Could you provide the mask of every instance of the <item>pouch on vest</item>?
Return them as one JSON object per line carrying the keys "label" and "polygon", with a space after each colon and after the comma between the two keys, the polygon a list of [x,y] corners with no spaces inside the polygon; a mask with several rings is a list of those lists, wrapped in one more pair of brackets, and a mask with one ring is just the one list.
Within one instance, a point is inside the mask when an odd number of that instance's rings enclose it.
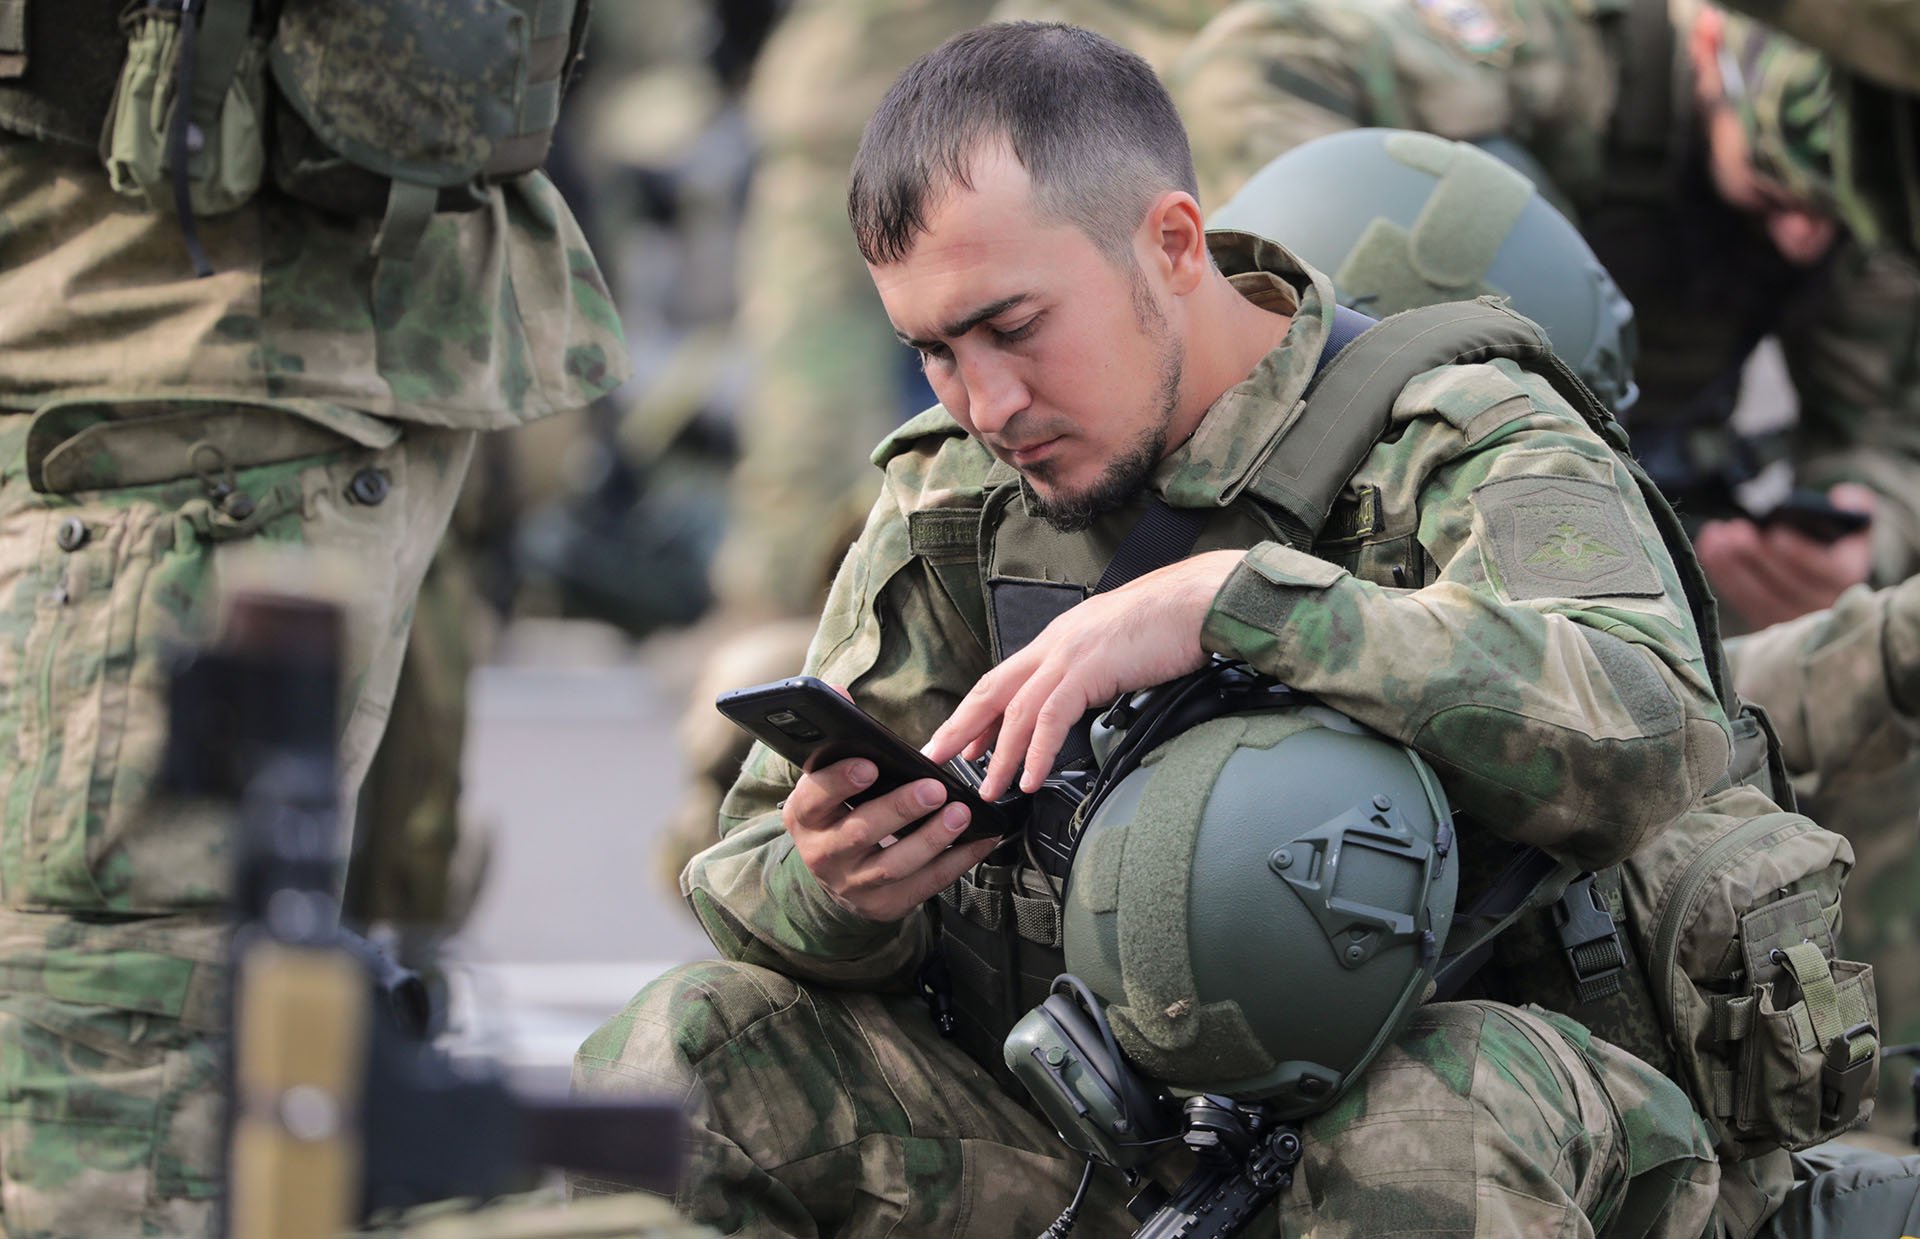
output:
{"label": "pouch on vest", "polygon": [[1518,993],[1580,1019],[1597,1035],[1649,1061],[1683,1084],[1710,1125],[1721,1155],[1739,1160],[1779,1148],[1800,1149],[1830,1139],[1871,1115],[1880,1057],[1872,969],[1836,955],[1841,890],[1855,858],[1848,841],[1796,813],[1780,810],[1755,787],[1737,783],[1710,793],[1624,863],[1594,879],[1604,916],[1625,926],[1619,988],[1579,994],[1547,921],[1520,927],[1501,946],[1505,976]]}
{"label": "pouch on vest", "polygon": [[435,211],[474,209],[486,203],[489,184],[534,171],[543,163],[557,122],[563,80],[583,28],[586,0],[305,0],[286,0],[272,37],[269,61],[276,94],[272,172],[276,185],[291,196],[336,212],[384,219],[377,247],[383,257],[405,257]]}
{"label": "pouch on vest", "polygon": [[265,167],[265,46],[254,29],[251,0],[160,0],[130,7],[122,19],[129,46],[100,140],[100,153],[113,189],[160,212],[177,215],[183,187],[192,215],[215,216],[240,208],[259,190]]}

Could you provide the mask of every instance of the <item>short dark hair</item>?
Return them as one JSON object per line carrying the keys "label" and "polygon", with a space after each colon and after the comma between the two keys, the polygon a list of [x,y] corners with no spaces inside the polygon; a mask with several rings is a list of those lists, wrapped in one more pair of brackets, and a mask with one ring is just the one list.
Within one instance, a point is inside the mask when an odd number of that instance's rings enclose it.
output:
{"label": "short dark hair", "polygon": [[847,208],[857,243],[865,260],[879,266],[904,259],[925,227],[930,204],[955,186],[970,189],[969,164],[983,143],[1004,138],[1032,180],[1036,205],[1045,216],[1074,223],[1116,263],[1129,254],[1131,237],[1152,200],[1172,188],[1198,195],[1187,134],[1166,91],[1145,60],[1092,31],[1057,23],[993,23],[956,35],[912,64],[895,83],[866,127],[851,173]]}

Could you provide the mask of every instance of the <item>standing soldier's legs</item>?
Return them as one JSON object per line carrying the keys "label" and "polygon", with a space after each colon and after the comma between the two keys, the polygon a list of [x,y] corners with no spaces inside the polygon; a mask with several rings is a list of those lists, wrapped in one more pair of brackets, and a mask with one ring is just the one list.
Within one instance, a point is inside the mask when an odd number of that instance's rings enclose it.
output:
{"label": "standing soldier's legs", "polygon": [[225,903],[233,854],[226,815],[157,800],[155,784],[166,740],[170,655],[211,635],[215,603],[233,557],[252,545],[311,549],[352,568],[352,620],[343,681],[342,770],[348,805],[384,726],[415,594],[472,453],[473,434],[240,405],[141,400],[65,426],[37,414],[0,415],[0,674],[9,695],[0,722],[0,1091],[0,1226],[8,1236],[212,1234],[222,1161],[220,1080]]}
{"label": "standing soldier's legs", "polygon": [[[677,1202],[697,1220],[744,1235],[1010,1235],[1038,1233],[1070,1198],[1080,1164],[1044,1121],[1001,1091],[956,1045],[938,1038],[919,1000],[808,987],[751,965],[713,962],[676,968],[588,1039],[576,1058],[575,1089],[591,1093],[638,1092],[689,1099],[695,1122],[691,1167]],[[1492,1004],[1460,1003],[1427,1007],[1337,1106],[1305,1124],[1306,1154],[1293,1188],[1248,1233],[1310,1233],[1321,1239],[1413,1232],[1432,1236],[1701,1235],[1711,1212],[1718,1169],[1703,1129],[1676,1085],[1558,1016]],[[1087,1235],[1131,1233],[1117,1177],[1101,1173],[1079,1225]]]}

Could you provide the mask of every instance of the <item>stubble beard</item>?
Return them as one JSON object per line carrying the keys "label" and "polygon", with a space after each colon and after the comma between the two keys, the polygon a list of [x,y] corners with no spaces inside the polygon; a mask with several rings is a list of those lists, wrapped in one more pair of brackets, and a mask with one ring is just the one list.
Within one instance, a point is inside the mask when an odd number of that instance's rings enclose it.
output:
{"label": "stubble beard", "polygon": [[1045,483],[1052,464],[1044,461],[1023,472],[1020,481],[1028,511],[1059,532],[1082,533],[1105,515],[1123,507],[1142,490],[1166,451],[1169,430],[1177,414],[1184,369],[1180,342],[1166,331],[1166,321],[1155,306],[1135,296],[1136,315],[1150,334],[1161,342],[1160,376],[1155,395],[1159,415],[1124,448],[1089,486],[1078,492],[1042,495],[1031,482],[1033,478]]}

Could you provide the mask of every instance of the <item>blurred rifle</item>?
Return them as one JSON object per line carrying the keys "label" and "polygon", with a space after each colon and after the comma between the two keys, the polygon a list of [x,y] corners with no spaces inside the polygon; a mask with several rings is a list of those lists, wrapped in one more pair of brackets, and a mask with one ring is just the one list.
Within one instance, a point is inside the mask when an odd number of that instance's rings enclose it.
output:
{"label": "blurred rifle", "polygon": [[335,747],[342,617],[337,608],[308,598],[261,593],[235,598],[224,642],[191,658],[175,674],[166,778],[173,792],[228,804],[235,812],[236,883],[226,1233],[236,1239],[333,1239],[376,1211],[457,1197],[485,1198],[528,1186],[533,1167],[551,1166],[612,1175],[667,1192],[677,1179],[683,1117],[675,1104],[584,1102],[516,1097],[497,1069],[462,1066],[420,1039],[427,1015],[419,982],[341,926],[336,888],[344,867]]}

